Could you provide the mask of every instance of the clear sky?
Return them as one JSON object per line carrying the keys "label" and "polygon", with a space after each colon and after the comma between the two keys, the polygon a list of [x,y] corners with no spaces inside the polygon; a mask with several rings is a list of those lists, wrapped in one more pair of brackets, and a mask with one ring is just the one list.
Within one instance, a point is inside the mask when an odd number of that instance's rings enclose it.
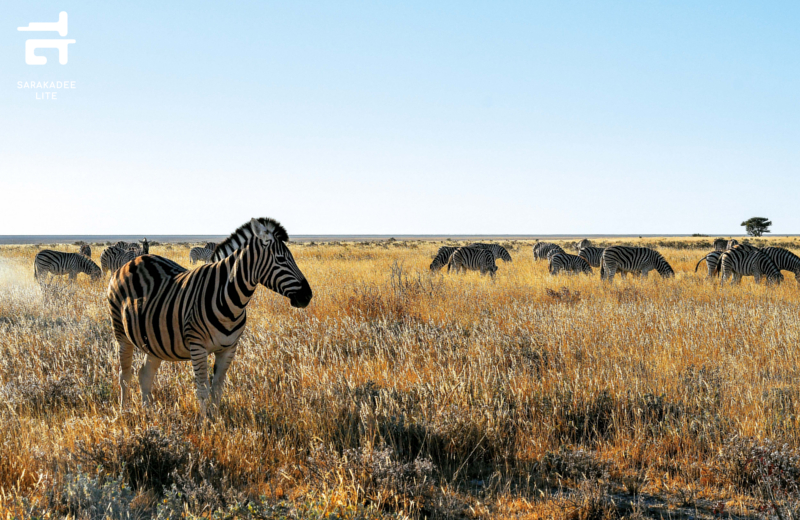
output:
{"label": "clear sky", "polygon": [[[47,0],[4,2],[0,27],[0,234],[226,234],[253,216],[272,216],[285,224],[290,234],[447,234],[742,233],[740,222],[754,215],[773,219],[773,233],[800,233],[800,65],[800,4],[795,2],[601,1],[571,2],[272,2]],[[37,51],[49,59],[46,65],[25,64],[26,38],[62,38],[56,33],[18,32],[30,22],[56,22],[60,10],[69,13],[69,62],[60,66],[56,49]],[[34,99],[43,90],[18,89],[18,81],[76,81],[76,90],[59,90],[55,101]]]}

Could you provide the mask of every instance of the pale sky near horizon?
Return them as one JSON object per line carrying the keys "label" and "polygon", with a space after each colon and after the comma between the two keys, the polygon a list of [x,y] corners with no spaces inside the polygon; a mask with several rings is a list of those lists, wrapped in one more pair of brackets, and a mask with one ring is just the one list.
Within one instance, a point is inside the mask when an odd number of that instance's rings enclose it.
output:
{"label": "pale sky near horizon", "polygon": [[[800,4],[785,2],[341,2],[121,2],[49,0],[3,4],[0,32],[0,234],[227,234],[254,215],[279,219],[291,234],[741,234],[744,219],[762,215],[774,220],[773,233],[800,233],[800,212],[795,211],[800,184],[800,104],[798,100]],[[55,49],[37,51],[49,59],[46,65],[25,64],[25,39],[62,37],[57,34],[16,31],[32,22],[56,22],[60,10],[69,13],[69,63],[60,66]],[[76,81],[76,90],[59,90],[55,101],[35,99],[40,90],[17,88],[20,81]]]}

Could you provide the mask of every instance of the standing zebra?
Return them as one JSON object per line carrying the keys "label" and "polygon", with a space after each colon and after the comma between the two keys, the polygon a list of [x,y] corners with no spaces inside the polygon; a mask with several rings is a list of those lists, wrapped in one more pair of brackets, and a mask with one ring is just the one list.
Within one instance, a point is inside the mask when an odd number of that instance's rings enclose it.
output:
{"label": "standing zebra", "polygon": [[149,243],[145,237],[144,239],[138,242],[133,242],[119,241],[112,246],[123,250],[141,250],[140,254],[149,254]]}
{"label": "standing zebra", "polygon": [[461,247],[452,253],[448,262],[448,273],[453,269],[457,273],[463,270],[478,270],[482,276],[488,273],[494,278],[497,269],[495,262],[495,258],[491,251],[482,249],[467,247]]}
{"label": "standing zebra", "polygon": [[36,254],[34,261],[34,278],[41,283],[46,282],[43,278],[47,273],[51,276],[62,276],[67,273],[70,281],[74,281],[78,273],[84,273],[90,276],[94,280],[100,278],[101,274],[100,268],[86,256],[76,253],[68,253],[50,250],[42,250]]}
{"label": "standing zebra", "polygon": [[613,280],[615,274],[618,270],[623,277],[628,273],[645,276],[652,270],[656,270],[662,277],[666,278],[674,276],[674,271],[661,254],[654,250],[648,248],[623,246],[613,246],[605,249],[602,255],[600,269],[601,279]]}
{"label": "standing zebra", "polygon": [[496,260],[499,259],[510,262],[513,261],[509,253],[504,247],[497,244],[474,243],[467,246],[469,247],[483,249],[488,250],[492,252]]}
{"label": "standing zebra", "polygon": [[439,249],[435,257],[430,265],[430,270],[435,272],[439,270],[446,265],[449,261],[450,257],[459,247],[445,246],[439,247]]}
{"label": "standing zebra", "polygon": [[593,247],[590,246],[582,248],[578,254],[579,256],[587,261],[591,267],[600,267],[600,263],[602,254],[605,248]]}
{"label": "standing zebra", "polygon": [[145,254],[142,249],[136,248],[126,250],[112,246],[103,251],[100,256],[100,262],[103,275],[107,272],[113,272],[120,268],[123,265],[137,257]]}
{"label": "standing zebra", "polygon": [[540,242],[533,246],[533,254],[535,260],[544,259],[548,259],[548,254],[554,251],[561,253],[566,253],[559,245],[553,243],[545,242]]}
{"label": "standing zebra", "polygon": [[192,265],[196,264],[198,260],[206,263],[210,262],[212,257],[214,253],[214,249],[210,249],[205,247],[193,247],[190,251],[190,260]]}
{"label": "standing zebra", "polygon": [[713,243],[713,247],[715,251],[723,251],[727,249],[728,247],[728,240],[727,240],[723,238],[716,238]]}
{"label": "standing zebra", "polygon": [[577,243],[575,247],[577,251],[581,251],[581,250],[592,246],[591,240],[587,239],[582,239],[581,241]]}
{"label": "standing zebra", "polygon": [[707,264],[708,276],[710,279],[718,274],[717,270],[717,266],[720,258],[724,251],[719,250],[715,250],[710,252],[698,261],[695,270],[696,273],[700,264],[705,260]]}
{"label": "standing zebra", "polygon": [[[147,359],[139,374],[143,403],[148,404],[155,375],[162,361],[180,361],[191,360],[195,377],[196,390],[202,414],[206,413],[207,401],[215,408],[219,403],[227,370],[235,355],[238,341],[245,327],[247,306],[259,284],[289,299],[292,307],[305,308],[312,299],[312,290],[285,243],[289,239],[286,231],[276,220],[265,218],[253,219],[239,228],[216,248],[213,262],[190,271],[168,259],[153,255],[142,256],[125,265],[112,276],[107,293],[115,336],[119,345],[121,406],[125,406],[129,399],[133,352],[136,347],[147,354]],[[208,376],[208,356],[213,353],[215,357],[211,383]]]}
{"label": "standing zebra", "polygon": [[728,241],[726,246],[725,249],[730,249],[737,245],[739,245],[739,243],[736,239],[732,239]]}
{"label": "standing zebra", "polygon": [[80,245],[79,254],[80,254],[88,258],[91,258],[92,254],[91,252],[91,248],[89,244],[84,243]]}
{"label": "standing zebra", "polygon": [[217,243],[213,242],[207,242],[204,247],[205,249],[209,249],[213,251],[217,246]]}
{"label": "standing zebra", "polygon": [[743,276],[753,276],[756,283],[760,283],[761,277],[765,276],[768,284],[779,284],[783,280],[783,276],[773,260],[767,255],[759,250],[750,251],[742,248],[734,248],[723,253],[717,265],[717,271],[721,271],[721,284],[724,284],[727,279],[732,278],[732,283],[739,284]]}
{"label": "standing zebra", "polygon": [[800,286],[800,257],[791,252],[786,249],[777,247],[769,247],[762,249],[762,252],[771,258],[779,270],[784,271],[789,271],[794,273],[796,281]]}
{"label": "standing zebra", "polygon": [[592,269],[588,262],[580,256],[563,253],[557,253],[549,258],[549,271],[551,275],[555,275],[562,271],[576,274],[581,273],[592,274]]}

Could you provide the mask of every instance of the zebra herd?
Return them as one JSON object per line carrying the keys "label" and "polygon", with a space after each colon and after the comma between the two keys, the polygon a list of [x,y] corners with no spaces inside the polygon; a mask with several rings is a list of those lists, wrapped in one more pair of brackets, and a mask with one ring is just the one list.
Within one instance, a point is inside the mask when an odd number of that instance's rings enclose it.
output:
{"label": "zebra herd", "polygon": [[429,268],[435,273],[446,265],[449,273],[453,268],[456,273],[468,270],[477,270],[482,275],[488,274],[493,278],[497,270],[496,259],[511,262],[512,258],[505,248],[496,244],[476,243],[461,247],[445,246],[440,247]]}
{"label": "zebra herd", "polygon": [[195,247],[190,250],[190,261],[192,265],[196,264],[199,261],[203,261],[205,264],[210,262],[217,244],[213,242],[208,242],[202,247]]}

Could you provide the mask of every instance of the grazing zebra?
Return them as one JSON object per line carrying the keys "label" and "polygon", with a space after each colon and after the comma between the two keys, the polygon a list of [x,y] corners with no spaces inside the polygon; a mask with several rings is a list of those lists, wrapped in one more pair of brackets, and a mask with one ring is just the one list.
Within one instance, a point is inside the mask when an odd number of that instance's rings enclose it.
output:
{"label": "grazing zebra", "polygon": [[605,249],[602,255],[600,269],[601,279],[613,280],[615,274],[618,270],[623,277],[628,273],[646,276],[652,270],[656,270],[661,276],[665,278],[674,276],[674,271],[661,254],[654,250],[648,248],[623,246],[613,246]]}
{"label": "grazing zebra", "polygon": [[34,278],[41,283],[47,281],[41,278],[47,274],[51,276],[61,276],[68,274],[68,278],[71,282],[75,279],[78,273],[84,273],[89,275],[93,280],[98,279],[101,275],[101,271],[99,267],[88,258],[83,255],[76,253],[68,253],[50,250],[42,250],[36,254],[34,261]]}
{"label": "grazing zebra", "polygon": [[439,247],[439,249],[435,257],[430,265],[430,270],[435,272],[439,270],[447,264],[451,256],[459,247],[445,246]]}
{"label": "grazing zebra", "polygon": [[491,277],[494,277],[497,270],[494,254],[489,250],[467,247],[461,247],[452,253],[448,262],[448,273],[453,269],[457,273],[463,270],[479,270],[481,275],[489,273]]}
{"label": "grazing zebra", "polygon": [[732,278],[732,283],[740,283],[743,276],[753,276],[756,283],[760,283],[761,277],[765,276],[768,284],[779,284],[783,280],[783,276],[773,260],[766,254],[759,250],[750,251],[740,248],[734,248],[723,253],[717,265],[717,271],[721,271],[721,284],[724,284],[727,279]]}
{"label": "grazing zebra", "polygon": [[116,271],[123,265],[137,257],[145,254],[142,249],[136,248],[125,250],[118,248],[115,246],[111,246],[103,251],[100,256],[100,262],[103,274]]}
{"label": "grazing zebra", "polygon": [[540,242],[533,246],[534,260],[547,259],[549,254],[554,251],[558,253],[566,253],[559,245],[547,242]]}
{"label": "grazing zebra", "polygon": [[217,243],[213,242],[207,242],[204,247],[205,249],[209,249],[213,251],[217,246]]}
{"label": "grazing zebra", "polygon": [[600,263],[602,254],[605,248],[593,247],[590,246],[582,248],[578,254],[579,256],[587,261],[591,267],[600,267]]}
{"label": "grazing zebra", "polygon": [[79,254],[80,254],[88,258],[91,258],[92,252],[91,254],[91,249],[90,245],[84,243],[80,245]]}
{"label": "grazing zebra", "polygon": [[717,264],[718,266],[720,256],[725,252],[720,250],[716,250],[711,252],[710,252],[698,261],[695,270],[696,273],[700,264],[705,260],[707,264],[708,274],[709,278],[716,276],[718,274],[717,269]]}
{"label": "grazing zebra", "polygon": [[510,262],[513,260],[507,250],[502,246],[496,244],[474,243],[467,246],[469,247],[483,249],[491,251],[495,257],[496,260],[499,259]]}
{"label": "grazing zebra", "polygon": [[[235,355],[238,340],[245,328],[247,306],[259,284],[289,299],[292,307],[305,308],[312,299],[311,287],[298,267],[285,243],[288,239],[287,231],[276,221],[266,218],[253,219],[240,227],[216,248],[212,263],[190,271],[170,260],[156,255],[142,256],[122,267],[112,276],[107,293],[115,336],[119,345],[121,407],[125,406],[129,399],[134,347],[147,354],[147,359],[139,374],[143,403],[148,404],[155,375],[162,361],[180,361],[191,360],[201,412],[205,414],[208,400],[214,409],[219,403],[227,370]],[[208,374],[208,356],[213,353],[215,357],[211,383]]]}
{"label": "grazing zebra", "polygon": [[549,258],[549,270],[551,275],[555,275],[562,271],[565,271],[571,273],[583,273],[590,274],[592,273],[592,269],[588,262],[580,256],[563,253],[557,253]]}
{"label": "grazing zebra", "polygon": [[771,258],[779,270],[784,271],[789,271],[795,274],[795,278],[799,286],[800,284],[800,257],[791,252],[786,249],[777,247],[768,247],[760,250],[765,254]]}
{"label": "grazing zebra", "polygon": [[193,265],[198,261],[202,261],[205,263],[209,263],[214,253],[214,249],[210,249],[205,247],[193,247],[190,251],[190,260]]}
{"label": "grazing zebra", "polygon": [[715,251],[723,251],[727,249],[728,247],[728,243],[729,241],[723,238],[717,238],[719,239],[715,239],[713,243],[713,247]]}
{"label": "grazing zebra", "polygon": [[577,249],[576,250],[580,251],[585,248],[593,246],[590,240],[588,239],[582,239],[581,241],[577,243],[575,247]]}
{"label": "grazing zebra", "polygon": [[143,251],[139,254],[149,254],[149,243],[145,237],[142,241],[137,242],[133,242],[119,241],[112,246],[123,250],[139,250]]}

